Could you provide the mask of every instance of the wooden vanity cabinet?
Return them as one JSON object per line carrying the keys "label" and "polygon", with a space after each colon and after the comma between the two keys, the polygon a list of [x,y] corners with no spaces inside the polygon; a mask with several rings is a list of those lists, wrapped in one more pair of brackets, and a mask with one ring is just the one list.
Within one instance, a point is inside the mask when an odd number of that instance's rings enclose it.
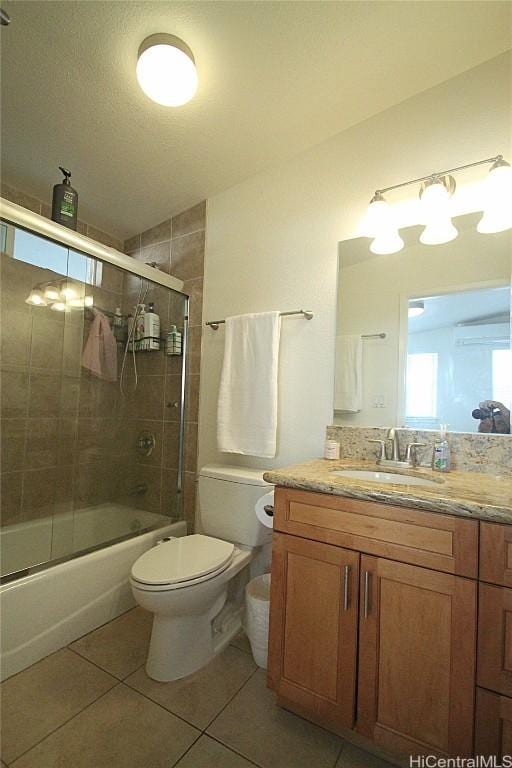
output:
{"label": "wooden vanity cabinet", "polygon": [[[275,488],[268,683],[277,693],[279,703],[336,732],[351,727],[389,751],[399,754],[471,755],[473,746],[476,649],[478,522],[310,492]],[[350,573],[348,610],[344,596],[346,567]],[[473,574],[473,580],[456,573]]]}
{"label": "wooden vanity cabinet", "polygon": [[353,727],[355,714],[358,606],[359,554],[348,550],[283,534],[274,533],[271,591],[269,662],[269,683],[279,697],[293,704],[316,720],[332,726]]}
{"label": "wooden vanity cabinet", "polygon": [[479,588],[479,603],[478,664],[477,681],[479,686],[512,697],[512,590],[504,587],[480,583]]}
{"label": "wooden vanity cabinet", "polygon": [[466,579],[363,554],[361,561],[359,662],[357,730],[391,752],[410,754],[471,755],[473,742],[473,711],[476,625],[476,583]]}
{"label": "wooden vanity cabinet", "polygon": [[505,756],[512,756],[512,699],[478,687],[476,699],[475,740],[475,755],[493,756],[500,760]]}

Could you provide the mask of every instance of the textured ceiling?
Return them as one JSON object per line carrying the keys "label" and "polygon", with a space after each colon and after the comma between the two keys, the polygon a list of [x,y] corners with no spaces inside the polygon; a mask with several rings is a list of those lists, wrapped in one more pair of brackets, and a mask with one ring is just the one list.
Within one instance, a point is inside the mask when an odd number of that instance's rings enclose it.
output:
{"label": "textured ceiling", "polygon": [[[390,2],[384,1],[350,2],[137,2],[1,0],[12,19],[11,26],[2,29],[2,171],[4,180],[47,199],[59,178],[58,165],[70,167],[80,196],[80,216],[120,236],[129,236],[392,105],[480,63],[510,48],[511,2]],[[135,67],[138,45],[147,35],[164,30],[183,38],[194,51],[200,82],[196,98],[183,108],[169,109],[150,102],[136,84]]]}

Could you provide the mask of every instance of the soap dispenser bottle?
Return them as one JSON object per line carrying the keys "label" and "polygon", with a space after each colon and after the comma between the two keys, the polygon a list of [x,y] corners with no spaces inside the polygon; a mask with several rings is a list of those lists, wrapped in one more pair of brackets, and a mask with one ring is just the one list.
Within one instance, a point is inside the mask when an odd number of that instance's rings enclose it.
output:
{"label": "soap dispenser bottle", "polygon": [[433,462],[432,466],[435,471],[446,472],[450,471],[450,447],[446,436],[447,428],[447,424],[440,424],[440,433],[439,438],[435,441],[434,445]]}
{"label": "soap dispenser bottle", "polygon": [[77,191],[70,185],[71,172],[62,167],[58,167],[64,175],[63,181],[53,187],[52,214],[52,220],[66,227],[76,231],[77,227],[78,195]]}

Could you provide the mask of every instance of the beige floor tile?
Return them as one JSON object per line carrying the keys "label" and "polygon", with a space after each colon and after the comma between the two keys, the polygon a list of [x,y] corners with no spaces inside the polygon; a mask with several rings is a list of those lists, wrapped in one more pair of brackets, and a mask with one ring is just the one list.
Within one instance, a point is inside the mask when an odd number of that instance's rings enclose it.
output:
{"label": "beige floor tile", "polygon": [[118,678],[123,679],[145,663],[151,632],[153,614],[137,607],[114,620],[83,637],[70,646],[72,650],[96,664]]}
{"label": "beige floor tile", "polygon": [[16,761],[11,768],[170,768],[191,745],[200,734],[196,729],[124,685],[120,684]]}
{"label": "beige floor tile", "polygon": [[249,640],[245,632],[241,631],[232,641],[230,644],[245,652],[252,655],[252,652]]}
{"label": "beige floor tile", "polygon": [[214,659],[205,667],[194,674],[180,680],[168,683],[157,682],[150,679],[142,668],[127,679],[126,683],[171,711],[201,729],[205,729],[209,724],[249,678],[256,668],[251,657],[235,648],[228,647],[223,653]]}
{"label": "beige floor tile", "polygon": [[261,670],[254,674],[248,682],[210,726],[208,732],[225,744],[265,768],[331,768],[335,762],[343,742],[338,737],[278,707],[275,702],[275,695],[266,688],[266,673]]}
{"label": "beige floor tile", "polygon": [[390,763],[353,745],[346,742],[343,746],[342,751],[334,768],[394,768]]}
{"label": "beige floor tile", "polygon": [[1,687],[2,705],[2,758],[9,763],[95,700],[117,683],[115,679],[67,649],[63,649],[4,682]]}
{"label": "beige floor tile", "polygon": [[175,768],[253,768],[254,764],[205,735],[203,735],[192,747],[180,761],[176,764]]}

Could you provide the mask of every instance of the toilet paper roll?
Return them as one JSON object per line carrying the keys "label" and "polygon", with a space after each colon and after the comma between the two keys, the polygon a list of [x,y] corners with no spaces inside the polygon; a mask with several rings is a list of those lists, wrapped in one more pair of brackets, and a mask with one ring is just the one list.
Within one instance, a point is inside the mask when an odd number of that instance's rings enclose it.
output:
{"label": "toilet paper roll", "polygon": [[[258,519],[264,527],[273,528],[273,517],[274,495],[274,491],[271,491],[262,496],[256,503],[255,508],[255,512]],[[269,514],[265,509],[265,507],[272,507],[272,514]]]}

